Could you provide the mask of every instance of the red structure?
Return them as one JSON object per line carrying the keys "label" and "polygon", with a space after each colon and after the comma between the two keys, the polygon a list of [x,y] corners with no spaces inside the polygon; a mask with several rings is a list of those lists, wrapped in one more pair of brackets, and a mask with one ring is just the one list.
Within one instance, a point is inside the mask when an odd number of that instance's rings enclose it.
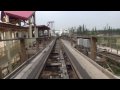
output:
{"label": "red structure", "polygon": [[[35,25],[35,16],[35,11],[1,11],[1,18],[2,22],[10,23],[13,24],[17,24],[21,26],[21,22],[23,22],[25,26],[25,23],[29,24],[29,26],[31,22],[32,23]],[[34,21],[33,23],[31,20],[32,19],[34,19],[33,21]],[[27,23],[27,21],[28,21],[28,22]]]}
{"label": "red structure", "polygon": [[5,15],[7,15],[11,17],[18,18],[22,20],[27,20],[36,12],[32,11],[2,11],[1,16],[2,17]]}
{"label": "red structure", "polygon": [[29,33],[28,37],[31,38],[32,38],[32,25],[34,25],[34,32],[36,29],[36,24],[35,15],[35,11],[2,11],[1,14],[1,18],[2,22],[10,23],[15,25],[18,24],[19,26],[23,26],[21,25],[23,21],[25,27],[26,24],[27,25],[29,25]]}

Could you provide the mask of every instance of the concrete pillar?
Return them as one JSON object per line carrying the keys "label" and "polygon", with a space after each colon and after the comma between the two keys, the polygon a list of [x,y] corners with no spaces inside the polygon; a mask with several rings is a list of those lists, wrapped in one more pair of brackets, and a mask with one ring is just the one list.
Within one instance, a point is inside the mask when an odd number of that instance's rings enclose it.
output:
{"label": "concrete pillar", "polygon": [[4,37],[4,32],[2,32],[2,36],[3,34],[2,38],[4,41],[5,35]]}
{"label": "concrete pillar", "polygon": [[39,38],[36,38],[36,51],[40,50],[39,49],[39,43],[40,45],[39,41]]}
{"label": "concrete pillar", "polygon": [[21,25],[21,21],[20,19],[18,23],[19,25],[20,27]]}
{"label": "concrete pillar", "polygon": [[95,37],[91,37],[91,59],[95,60],[96,58],[97,46],[96,44],[97,40]]}
{"label": "concrete pillar", "polygon": [[[3,32],[3,40],[5,40],[5,32]],[[4,51],[6,49],[5,45],[5,41],[3,41],[4,45]]]}
{"label": "concrete pillar", "polygon": [[18,37],[21,38],[22,38],[22,32],[20,32],[22,31],[18,32]]}
{"label": "concrete pillar", "polygon": [[20,54],[21,62],[25,62],[23,61],[27,60],[27,59],[26,55],[27,57],[26,52],[25,43],[25,39],[21,39],[20,42],[20,50],[21,50]]}
{"label": "concrete pillar", "polygon": [[[6,41],[6,46],[8,59],[8,69],[10,73],[12,70],[12,66],[11,61],[12,57],[11,59],[10,48],[11,42],[10,41]],[[5,39],[10,39],[11,38],[10,34],[11,36],[10,31],[7,31],[5,35]]]}
{"label": "concrete pillar", "polygon": [[38,28],[36,28],[35,33],[35,38],[38,38]]}
{"label": "concrete pillar", "polygon": [[[28,38],[32,38],[32,16],[29,20],[29,29]],[[32,44],[32,40],[30,39],[28,40],[29,46]]]}
{"label": "concrete pillar", "polygon": [[29,38],[32,38],[32,18],[30,18],[29,21]]}
{"label": "concrete pillar", "polygon": [[14,38],[16,38],[16,32],[14,32]]}
{"label": "concrete pillar", "polygon": [[6,15],[5,20],[8,24],[9,21],[9,17],[10,16]]}
{"label": "concrete pillar", "polygon": [[2,40],[2,33],[0,31],[0,40]]}
{"label": "concrete pillar", "polygon": [[35,32],[36,44],[36,51],[39,50],[39,45],[38,32],[38,28],[36,28]]}
{"label": "concrete pillar", "polygon": [[34,30],[36,33],[36,18],[34,13],[33,17],[34,25]]}
{"label": "concrete pillar", "polygon": [[0,66],[0,79],[2,79],[2,68]]}
{"label": "concrete pillar", "polygon": [[4,38],[4,32],[0,33],[2,34],[2,41]]}
{"label": "concrete pillar", "polygon": [[44,30],[42,30],[42,34],[44,37]]}
{"label": "concrete pillar", "polygon": [[50,37],[50,33],[48,29],[47,31],[48,33],[48,37]]}

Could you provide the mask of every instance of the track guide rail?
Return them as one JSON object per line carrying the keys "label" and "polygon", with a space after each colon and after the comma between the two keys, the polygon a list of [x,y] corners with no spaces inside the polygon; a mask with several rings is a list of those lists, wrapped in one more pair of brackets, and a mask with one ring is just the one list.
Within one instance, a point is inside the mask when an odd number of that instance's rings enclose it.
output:
{"label": "track guide rail", "polygon": [[44,66],[45,63],[52,49],[55,44],[56,39],[54,39],[46,48],[42,50],[42,53],[41,50],[36,53],[36,54],[26,61],[12,72],[10,74],[3,78],[4,79],[37,79]]}

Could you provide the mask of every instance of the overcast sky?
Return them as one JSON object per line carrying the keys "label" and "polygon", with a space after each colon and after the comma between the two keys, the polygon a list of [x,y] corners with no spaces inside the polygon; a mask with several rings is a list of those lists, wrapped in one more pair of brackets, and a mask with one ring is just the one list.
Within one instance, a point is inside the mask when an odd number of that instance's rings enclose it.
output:
{"label": "overcast sky", "polygon": [[99,29],[100,29],[107,25],[107,24],[113,27],[114,28],[120,28],[120,11],[36,11],[36,20],[37,24],[44,24],[46,25],[48,21],[54,21],[55,23],[55,29],[63,29],[68,28],[73,26],[77,26],[85,24],[87,28],[91,29],[96,26],[98,30]]}
{"label": "overcast sky", "polygon": [[103,29],[107,24],[114,28],[120,28],[120,11],[36,11],[36,21],[37,25],[39,25],[43,24],[47,25],[48,20],[49,21],[53,21],[55,22],[54,26],[55,24],[55,29],[59,30],[60,29],[67,29],[67,28],[81,25],[85,24],[87,28],[91,29],[96,26],[98,30],[99,29]]}

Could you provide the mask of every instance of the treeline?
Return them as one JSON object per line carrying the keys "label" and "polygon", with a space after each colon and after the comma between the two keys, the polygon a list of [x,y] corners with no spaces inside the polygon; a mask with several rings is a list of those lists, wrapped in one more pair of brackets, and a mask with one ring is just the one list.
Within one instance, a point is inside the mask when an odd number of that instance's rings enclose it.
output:
{"label": "treeline", "polygon": [[87,29],[85,25],[83,23],[83,25],[76,28],[76,27],[69,28],[69,30],[68,30],[70,34],[81,35],[90,35],[91,33],[91,31]]}
{"label": "treeline", "polygon": [[81,25],[77,27],[72,27],[68,29],[69,33],[71,34],[83,36],[81,35],[102,35],[100,34],[105,35],[109,35],[107,36],[112,35],[120,35],[120,29],[115,29],[111,28],[113,27],[107,26],[102,30],[97,30],[97,28],[95,27],[91,30],[90,30],[87,28],[86,27],[83,23],[82,27]]}

